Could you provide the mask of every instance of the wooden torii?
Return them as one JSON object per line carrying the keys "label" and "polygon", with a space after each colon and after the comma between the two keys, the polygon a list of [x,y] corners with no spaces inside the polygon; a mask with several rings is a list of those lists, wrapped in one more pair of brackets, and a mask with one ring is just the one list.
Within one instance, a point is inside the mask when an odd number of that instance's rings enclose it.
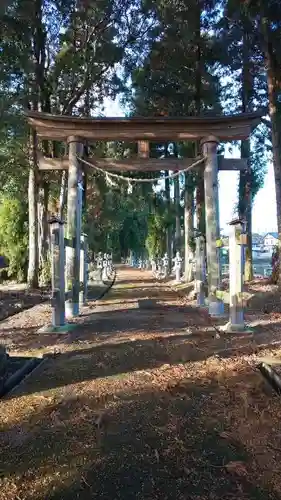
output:
{"label": "wooden torii", "polygon": [[192,141],[200,141],[205,159],[204,182],[206,206],[206,242],[208,273],[209,309],[215,315],[220,313],[221,305],[215,294],[220,286],[220,270],[219,255],[216,242],[219,237],[218,170],[242,170],[248,167],[245,159],[226,159],[217,156],[217,147],[220,142],[247,139],[253,130],[260,122],[264,112],[258,112],[233,115],[189,117],[181,118],[159,117],[106,118],[84,118],[35,112],[27,112],[28,123],[36,130],[38,138],[68,142],[69,147],[69,158],[54,159],[38,156],[39,170],[68,169],[67,232],[68,239],[74,241],[74,250],[69,257],[67,268],[71,269],[67,281],[72,283],[73,316],[76,312],[78,299],[77,294],[79,279],[79,263],[80,249],[77,228],[81,227],[81,211],[79,207],[79,184],[82,174],[82,167],[78,157],[82,157],[83,144],[85,140],[89,143],[97,141],[123,141],[138,142],[139,146],[138,158],[117,160],[96,158],[87,160],[95,166],[110,171],[156,171],[165,170],[178,171],[183,170],[194,163],[195,159],[149,159],[149,142]]}

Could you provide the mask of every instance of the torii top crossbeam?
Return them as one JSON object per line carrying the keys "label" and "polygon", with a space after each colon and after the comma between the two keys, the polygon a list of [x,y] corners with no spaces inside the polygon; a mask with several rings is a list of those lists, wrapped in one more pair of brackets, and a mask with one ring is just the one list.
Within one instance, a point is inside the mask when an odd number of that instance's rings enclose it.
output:
{"label": "torii top crossbeam", "polygon": [[27,112],[28,122],[36,131],[39,137],[43,139],[66,141],[68,137],[74,136],[91,141],[97,141],[101,140],[108,141],[136,141],[140,140],[155,141],[167,141],[200,140],[208,136],[213,135],[221,141],[243,140],[248,138],[254,128],[259,124],[264,111],[232,115],[209,116],[177,118],[161,117],[104,118],[85,118],[63,115],[55,115],[37,112]]}

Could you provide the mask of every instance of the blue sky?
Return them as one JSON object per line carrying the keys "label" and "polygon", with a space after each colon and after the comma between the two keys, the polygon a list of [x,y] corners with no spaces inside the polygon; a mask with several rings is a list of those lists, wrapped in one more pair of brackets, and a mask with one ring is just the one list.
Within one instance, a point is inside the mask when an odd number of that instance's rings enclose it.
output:
{"label": "blue sky", "polygon": [[[277,219],[276,214],[275,191],[273,169],[272,165],[270,163],[268,167],[268,172],[265,178],[264,186],[258,193],[254,202],[253,213],[253,232],[260,233],[264,233],[272,231],[277,231]],[[220,188],[219,192],[220,200],[220,220],[222,229],[226,228],[227,224],[231,219],[234,212],[234,208],[237,201],[237,196],[238,172],[220,172],[219,176]]]}
{"label": "blue sky", "polygon": [[[254,202],[253,213],[253,232],[260,233],[264,233],[272,231],[277,231],[277,222],[276,211],[275,192],[273,168],[269,162],[268,168],[268,172],[265,178],[264,186],[258,193]],[[237,198],[238,172],[219,172],[219,192],[220,214],[220,227],[227,235],[228,229],[228,223],[232,219],[235,212],[235,206],[237,202]],[[104,112],[105,116],[124,116],[124,110],[121,108],[118,99],[114,101],[106,99]]]}

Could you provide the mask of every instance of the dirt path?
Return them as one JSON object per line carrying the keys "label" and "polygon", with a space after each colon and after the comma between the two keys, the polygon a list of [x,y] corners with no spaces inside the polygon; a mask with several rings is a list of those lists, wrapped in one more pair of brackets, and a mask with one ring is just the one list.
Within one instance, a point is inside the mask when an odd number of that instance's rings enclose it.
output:
{"label": "dirt path", "polygon": [[199,315],[191,304],[186,304],[167,285],[154,283],[149,272],[120,268],[115,287],[100,303],[85,311],[78,328],[58,342],[60,354],[48,360],[7,399],[0,403],[1,434],[0,500],[148,499],[234,500],[281,499],[281,427],[279,423],[280,401],[263,383],[260,376],[253,368],[259,339],[252,336],[219,336],[204,315]]}

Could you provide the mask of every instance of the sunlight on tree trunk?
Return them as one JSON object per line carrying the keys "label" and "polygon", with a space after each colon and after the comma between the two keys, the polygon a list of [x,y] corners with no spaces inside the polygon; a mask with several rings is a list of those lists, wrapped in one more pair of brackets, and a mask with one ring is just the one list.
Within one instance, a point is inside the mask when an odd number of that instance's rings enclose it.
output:
{"label": "sunlight on tree trunk", "polygon": [[61,175],[60,193],[59,200],[59,217],[62,221],[64,213],[66,204],[67,196],[68,173],[66,170],[64,170]]}
{"label": "sunlight on tree trunk", "polygon": [[[166,250],[168,254],[169,262],[169,266],[171,266],[171,257],[172,239],[171,228],[170,224],[169,224],[166,230]],[[171,201],[170,190],[170,181],[167,177],[165,180],[165,196],[167,207],[167,211],[170,216]],[[165,171],[165,177],[169,176],[169,171]]]}
{"label": "sunlight on tree trunk", "polygon": [[251,181],[250,149],[250,141],[246,140],[241,142],[241,157],[248,160],[248,166],[246,171],[240,172],[239,187],[239,204],[238,208],[239,216],[241,219],[245,220],[248,235],[247,239],[247,243],[245,251],[245,258],[244,277],[245,281],[251,281],[253,278],[253,270],[252,247],[252,204]]}
{"label": "sunlight on tree trunk", "polygon": [[181,242],[181,235],[180,214],[179,210],[180,204],[180,191],[179,176],[176,176],[174,180],[174,203],[176,216],[175,219],[175,246],[174,251],[178,251],[180,250]]}
{"label": "sunlight on tree trunk", "polygon": [[[248,235],[245,251],[244,281],[251,281],[253,278],[252,242],[252,177],[251,162],[250,158],[251,154],[250,145],[250,139],[248,139],[241,142],[241,158],[245,158],[247,161],[247,169],[240,172],[239,181],[239,198],[238,207],[239,217],[245,221]],[[247,31],[248,24],[247,19],[243,18],[242,21],[243,36],[242,53],[242,87],[241,91],[242,97],[242,111],[245,113],[251,111],[251,104],[253,93],[253,78],[251,72],[249,50],[250,50],[249,43],[250,43]]]}
{"label": "sunlight on tree trunk", "polygon": [[27,281],[30,288],[38,288],[38,269],[39,265],[38,250],[38,229],[37,208],[38,186],[37,146],[37,139],[36,132],[32,131],[30,135],[30,152],[29,159],[30,163],[29,174],[28,192],[29,212],[29,253],[28,274]]}
{"label": "sunlight on tree trunk", "polygon": [[184,226],[185,242],[185,269],[184,276],[185,282],[191,282],[193,278],[193,271],[192,273],[193,266],[192,261],[194,252],[194,248],[192,247],[193,229],[194,203],[194,194],[193,183],[190,179],[191,175],[185,172],[185,182],[184,205]]}
{"label": "sunlight on tree trunk", "polygon": [[[262,27],[264,36],[265,44],[264,48],[267,70],[268,93],[269,101],[269,111],[272,127],[272,140],[273,162],[275,181],[277,219],[277,224],[279,236],[279,247],[281,247],[281,117],[278,111],[279,82],[277,76],[277,69],[271,43],[269,37],[269,22],[267,18],[263,16],[262,23]],[[279,266],[279,273],[278,284],[281,285],[281,266]]]}
{"label": "sunlight on tree trunk", "polygon": [[49,183],[43,180],[40,184],[38,195],[38,236],[39,258],[39,265],[42,269],[47,260],[48,248],[48,215],[49,193]]}

